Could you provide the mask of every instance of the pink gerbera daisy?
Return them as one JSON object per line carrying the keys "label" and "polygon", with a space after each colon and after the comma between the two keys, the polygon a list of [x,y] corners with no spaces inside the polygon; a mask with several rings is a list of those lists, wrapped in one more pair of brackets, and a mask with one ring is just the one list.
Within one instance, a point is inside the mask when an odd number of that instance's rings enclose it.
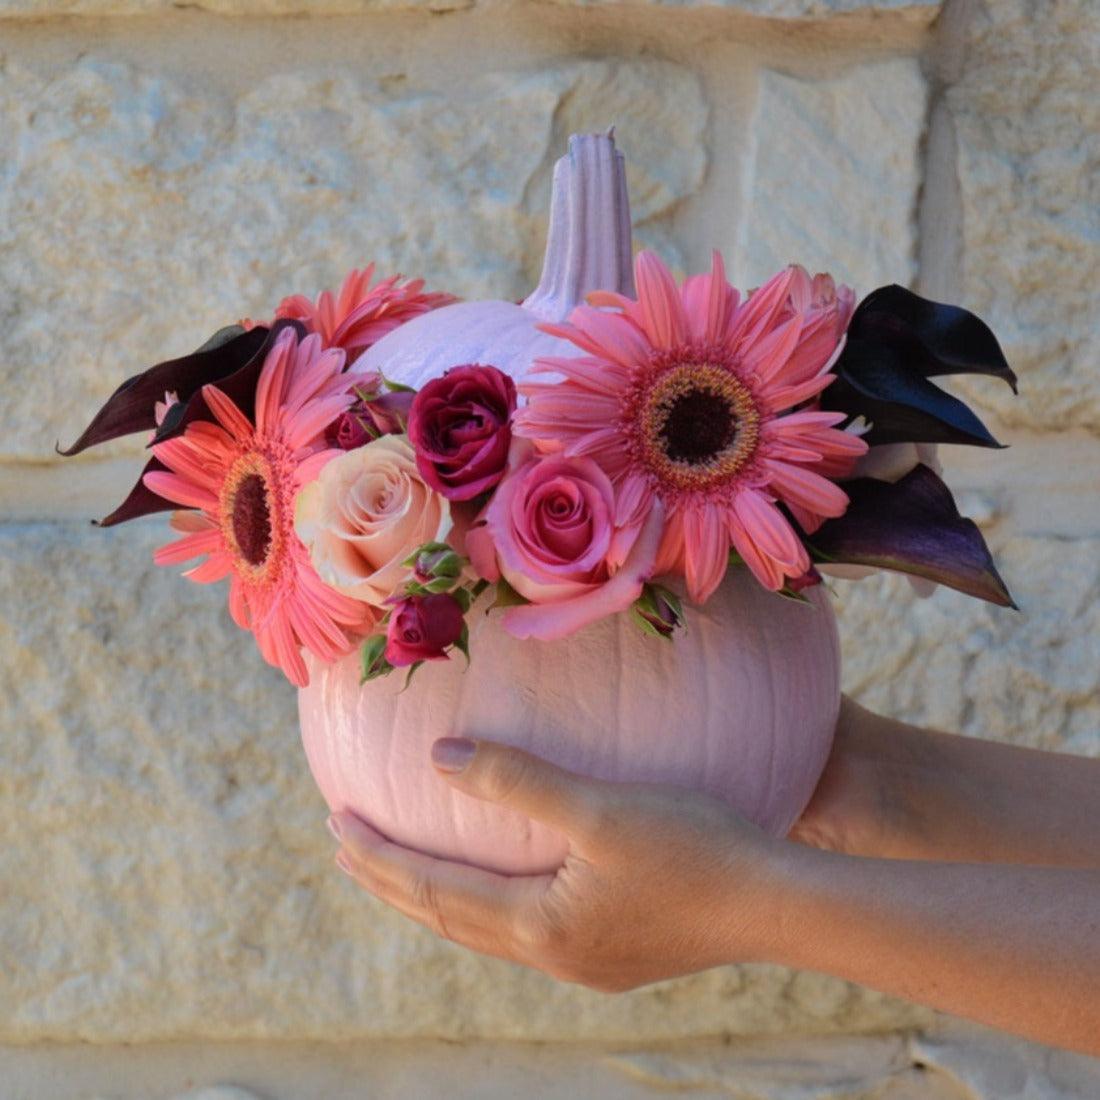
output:
{"label": "pink gerbera daisy", "polygon": [[320,336],[324,346],[342,348],[351,361],[389,332],[416,316],[456,301],[449,293],[423,293],[424,281],[419,279],[402,282],[400,275],[388,277],[371,288],[370,283],[376,266],[372,263],[362,270],[354,270],[347,276],[337,295],[328,290],[323,291],[315,302],[300,294],[285,298],[276,309],[275,319],[286,318],[300,321],[312,332]]}
{"label": "pink gerbera daisy", "polygon": [[850,291],[837,294],[830,280],[813,282],[801,268],[787,268],[742,302],[726,279],[721,257],[715,252],[711,273],[692,277],[679,287],[658,257],[643,251],[636,259],[637,301],[611,292],[596,292],[563,323],[542,328],[575,344],[585,355],[539,359],[530,373],[557,375],[520,384],[528,403],[516,415],[515,433],[535,439],[543,449],[590,456],[609,474],[616,488],[616,524],[628,534],[618,544],[627,547],[659,499],[666,515],[656,573],[683,573],[691,599],[702,603],[721,582],[733,547],[765,587],[776,590],[807,573],[811,563],[803,543],[779,505],[783,503],[808,520],[842,515],[849,503],[845,492],[820,471],[849,466],[867,449],[861,438],[836,428],[846,414],[816,409],[816,397],[834,379],[827,369],[840,348],[851,307]]}
{"label": "pink gerbera daisy", "polygon": [[261,654],[299,687],[309,682],[301,651],[304,647],[328,663],[351,650],[357,637],[373,626],[373,614],[366,605],[332,590],[319,579],[292,524],[297,493],[337,451],[325,450],[324,429],[355,400],[342,373],[345,357],[341,349],[322,350],[320,337],[312,334],[299,342],[292,326],[279,336],[265,360],[256,386],[254,423],[216,385],[205,385],[201,394],[214,419],[192,421],[181,435],[153,446],[154,455],[168,470],[148,472],[143,479],[149,491],[191,510],[173,513],[172,526],[184,536],[156,551],[156,563],[169,566],[206,554],[205,560],[183,575],[204,584],[230,577],[229,610],[238,627],[254,632]]}

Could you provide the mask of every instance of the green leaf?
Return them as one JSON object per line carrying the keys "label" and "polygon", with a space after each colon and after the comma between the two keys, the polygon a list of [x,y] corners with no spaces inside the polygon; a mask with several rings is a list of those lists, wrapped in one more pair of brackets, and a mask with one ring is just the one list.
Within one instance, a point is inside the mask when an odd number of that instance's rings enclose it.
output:
{"label": "green leaf", "polygon": [[415,393],[418,391],[415,388],[389,379],[385,374],[379,371],[381,379],[388,389],[392,392],[404,392]]}
{"label": "green leaf", "polygon": [[462,608],[464,613],[468,612],[474,598],[468,588],[461,587],[454,590],[451,594]]}
{"label": "green leaf", "polygon": [[660,631],[639,609],[636,604],[631,606],[631,617],[633,622],[646,634],[670,642],[673,640],[671,634]]}
{"label": "green leaf", "polygon": [[453,549],[447,542],[431,541],[420,545],[401,564],[405,567],[411,568],[415,567],[417,560],[423,554],[429,554],[450,551]]}
{"label": "green leaf", "polygon": [[423,586],[427,593],[434,594],[450,591],[455,585],[458,579],[457,576],[447,576],[445,575],[436,577]]}
{"label": "green leaf", "polygon": [[496,583],[496,594],[494,600],[486,612],[499,608],[525,605],[531,602],[518,592],[502,577]]}
{"label": "green leaf", "polygon": [[802,592],[795,590],[786,584],[783,588],[777,591],[777,595],[801,603],[810,604],[811,602],[807,596]]}
{"label": "green leaf", "polygon": [[414,663],[409,667],[406,677],[404,685],[401,690],[402,693],[408,689],[410,685],[415,672],[426,662],[422,660]]}
{"label": "green leaf", "polygon": [[393,667],[385,658],[384,654],[387,640],[384,634],[373,634],[364,641],[360,652],[361,674],[360,684],[362,684],[393,671]]}
{"label": "green leaf", "polygon": [[468,626],[464,625],[462,633],[459,639],[454,643],[456,648],[463,654],[466,660],[466,668],[468,669],[470,665],[469,638],[469,631]]}

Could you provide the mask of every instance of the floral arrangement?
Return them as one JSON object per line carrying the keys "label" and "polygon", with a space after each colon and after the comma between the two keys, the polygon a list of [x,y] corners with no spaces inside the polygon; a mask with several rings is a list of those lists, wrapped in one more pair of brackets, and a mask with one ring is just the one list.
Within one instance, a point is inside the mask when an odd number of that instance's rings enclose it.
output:
{"label": "floral arrangement", "polygon": [[961,516],[938,473],[935,443],[999,446],[970,409],[930,381],[941,374],[980,373],[1016,382],[991,331],[972,313],[887,285],[857,303],[852,289],[793,265],[744,297],[730,285],[717,253],[710,270],[679,283],[656,255],[642,251],[635,260],[636,297],[608,291],[594,292],[561,323],[543,323],[572,353],[538,358],[519,383],[491,362],[459,363],[415,391],[361,365],[361,355],[398,326],[456,300],[395,276],[373,284],[373,267],[350,273],[337,294],[286,298],[268,322],[229,325],[191,355],[160,363],[120,386],[66,455],[132,432],[150,432],[151,457],[131,493],[102,526],[168,510],[177,538],[155,553],[161,566],[195,562],[183,575],[199,584],[229,580],[228,607],[235,624],[254,635],[262,656],[300,687],[309,681],[303,651],[328,664],[360,649],[364,680],[469,651],[468,617],[490,612],[518,639],[558,640],[605,616],[629,612],[642,630],[666,640],[691,621],[682,603],[705,604],[730,568],[743,569],[779,596],[799,600],[827,574],[888,568],[1014,607],[976,525]]}

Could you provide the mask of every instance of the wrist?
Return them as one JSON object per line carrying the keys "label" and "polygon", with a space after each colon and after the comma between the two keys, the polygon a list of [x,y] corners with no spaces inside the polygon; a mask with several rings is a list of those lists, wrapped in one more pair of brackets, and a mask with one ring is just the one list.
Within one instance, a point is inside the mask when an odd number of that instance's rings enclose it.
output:
{"label": "wrist", "polygon": [[813,967],[813,960],[807,955],[814,939],[815,915],[820,903],[820,887],[842,864],[847,865],[856,858],[811,847],[785,839],[769,838],[769,851],[763,870],[763,881],[758,892],[753,924],[754,934],[751,946],[752,958],[745,961],[765,962],[793,967]]}
{"label": "wrist", "polygon": [[721,876],[720,911],[726,915],[726,956],[721,961],[725,963],[758,962],[788,965],[805,923],[805,907],[820,861],[829,858],[829,854],[790,840],[758,833],[753,839],[751,862],[746,859],[746,838],[742,833],[730,839],[730,868]]}

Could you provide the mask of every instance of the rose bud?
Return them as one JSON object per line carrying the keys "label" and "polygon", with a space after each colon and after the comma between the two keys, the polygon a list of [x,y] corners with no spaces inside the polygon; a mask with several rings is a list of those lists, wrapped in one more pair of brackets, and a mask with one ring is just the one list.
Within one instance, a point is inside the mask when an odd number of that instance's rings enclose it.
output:
{"label": "rose bud", "polygon": [[788,578],[786,588],[793,592],[798,593],[822,583],[822,576],[815,567],[811,567],[808,571],[798,578]]}
{"label": "rose bud", "polygon": [[510,418],[516,407],[516,388],[511,378],[493,366],[472,364],[454,367],[421,388],[413,400],[408,422],[408,435],[416,451],[418,468],[425,482],[442,495],[453,501],[469,500],[494,487],[503,477],[511,438]]}
{"label": "rose bud", "polygon": [[641,595],[632,606],[633,618],[646,633],[671,640],[676,629],[683,625],[683,614],[681,601],[674,593],[661,586],[647,583],[644,587]]}
{"label": "rose bud", "polygon": [[459,577],[462,571],[463,559],[452,547],[445,543],[435,542],[425,544],[403,563],[412,568],[416,580],[423,585],[437,579],[454,579]]}
{"label": "rose bud", "polygon": [[385,658],[393,667],[405,667],[421,661],[448,659],[445,650],[462,639],[465,624],[463,608],[449,592],[430,595],[405,597],[393,610],[388,626]]}
{"label": "rose bud", "polygon": [[334,446],[346,451],[356,449],[383,435],[404,432],[414,394],[405,390],[382,393],[375,395],[356,386],[360,396],[353,406],[343,413],[329,432],[329,440]]}
{"label": "rose bud", "polygon": [[396,390],[383,393],[374,398],[364,402],[364,414],[368,417],[379,434],[397,434],[405,431],[415,393],[408,390]]}

